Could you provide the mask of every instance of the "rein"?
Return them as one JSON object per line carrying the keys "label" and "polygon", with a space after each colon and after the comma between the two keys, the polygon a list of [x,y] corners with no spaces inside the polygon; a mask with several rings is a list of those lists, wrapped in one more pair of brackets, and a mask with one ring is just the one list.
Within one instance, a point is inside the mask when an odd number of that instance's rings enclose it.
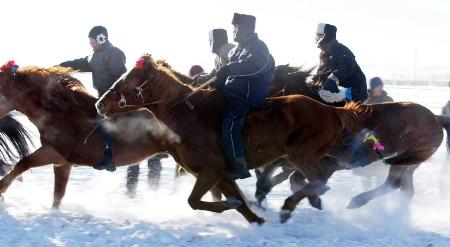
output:
{"label": "rein", "polygon": [[126,94],[118,92],[118,91],[113,88],[109,88],[108,90],[117,95],[121,98],[118,102],[118,104],[120,108],[133,107],[141,107],[149,105],[157,104],[162,102],[165,100],[158,100],[147,103],[145,103],[145,100],[142,93],[147,89],[143,87],[150,81],[146,80],[140,85],[135,88],[137,92],[135,96],[136,99],[140,98],[141,99],[142,99],[143,104],[141,105],[133,105],[127,104],[127,102],[126,97],[132,95],[132,92]]}

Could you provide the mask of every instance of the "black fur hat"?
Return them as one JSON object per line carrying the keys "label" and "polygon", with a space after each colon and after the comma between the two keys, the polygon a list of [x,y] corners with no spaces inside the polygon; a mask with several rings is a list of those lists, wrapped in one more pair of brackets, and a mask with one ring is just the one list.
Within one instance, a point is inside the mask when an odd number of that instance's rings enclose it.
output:
{"label": "black fur hat", "polygon": [[94,26],[89,32],[88,38],[89,37],[95,39],[96,39],[99,44],[102,44],[106,42],[107,39],[108,41],[108,33],[106,28],[102,26]]}
{"label": "black fur hat", "polygon": [[237,24],[241,26],[245,26],[248,27],[251,32],[254,32],[256,19],[254,16],[250,15],[235,13],[234,14],[232,21],[232,25],[236,25]]}

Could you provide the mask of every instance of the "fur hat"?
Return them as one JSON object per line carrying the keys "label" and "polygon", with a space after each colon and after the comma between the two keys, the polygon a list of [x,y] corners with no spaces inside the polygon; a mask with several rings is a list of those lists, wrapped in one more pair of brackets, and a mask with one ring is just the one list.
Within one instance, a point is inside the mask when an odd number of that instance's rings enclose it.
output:
{"label": "fur hat", "polygon": [[383,82],[380,77],[374,77],[370,79],[370,89],[374,89],[376,87],[380,85],[383,85]]}
{"label": "fur hat", "polygon": [[319,46],[325,45],[327,43],[332,40],[336,39],[336,35],[337,29],[336,27],[330,24],[323,23],[319,23],[317,27],[316,34],[316,44]]}
{"label": "fur hat", "polygon": [[227,31],[223,29],[214,29],[209,32],[209,38],[211,46],[212,52],[215,53],[216,53],[219,48],[223,45],[229,42],[228,41]]}
{"label": "fur hat", "polygon": [[88,37],[95,39],[99,44],[105,44],[108,39],[108,33],[106,28],[102,26],[94,26],[89,32]]}
{"label": "fur hat", "polygon": [[249,31],[254,32],[256,19],[254,16],[250,15],[234,13],[234,15],[232,21],[232,25],[234,25],[238,24],[240,26],[248,27]]}

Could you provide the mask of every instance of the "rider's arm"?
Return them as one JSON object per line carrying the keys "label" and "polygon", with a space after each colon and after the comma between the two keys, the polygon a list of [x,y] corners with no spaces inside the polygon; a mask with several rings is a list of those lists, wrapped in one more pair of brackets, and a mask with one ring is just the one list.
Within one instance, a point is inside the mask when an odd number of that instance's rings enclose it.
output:
{"label": "rider's arm", "polygon": [[71,60],[63,62],[60,64],[59,65],[63,67],[69,67],[75,70],[77,70],[81,72],[92,72],[88,61],[88,57],[86,56],[85,58],[81,58],[73,60]]}

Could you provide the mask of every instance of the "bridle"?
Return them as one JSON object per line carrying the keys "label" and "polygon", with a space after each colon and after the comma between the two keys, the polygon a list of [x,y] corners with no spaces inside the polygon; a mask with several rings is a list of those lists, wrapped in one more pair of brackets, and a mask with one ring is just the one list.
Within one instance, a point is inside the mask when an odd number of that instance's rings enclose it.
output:
{"label": "bridle", "polygon": [[[149,105],[157,104],[163,101],[164,100],[158,100],[146,103],[143,94],[143,92],[147,90],[147,87],[143,87],[149,82],[149,80],[145,80],[141,85],[137,86],[131,91],[127,93],[124,93],[120,92],[113,88],[110,88],[106,91],[109,91],[120,97],[119,101],[117,102],[119,107],[121,108],[132,107],[141,107]],[[133,96],[133,93],[136,100],[140,99],[142,100],[142,104],[138,105],[132,105],[127,103],[127,97],[132,96]],[[133,91],[137,92],[134,95]]]}

